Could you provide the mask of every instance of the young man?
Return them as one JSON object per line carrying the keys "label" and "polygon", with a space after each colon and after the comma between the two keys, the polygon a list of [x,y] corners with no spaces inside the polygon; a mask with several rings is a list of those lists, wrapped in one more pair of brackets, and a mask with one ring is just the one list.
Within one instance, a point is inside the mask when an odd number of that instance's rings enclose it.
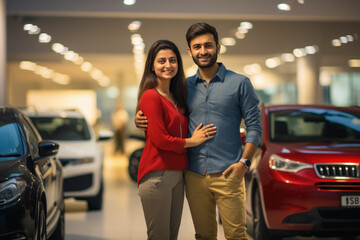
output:
{"label": "young man", "polygon": [[[198,146],[188,150],[189,160],[189,167],[185,174],[186,194],[195,227],[195,239],[217,240],[216,204],[218,207],[224,229],[226,239],[246,239],[245,194],[244,175],[249,167],[262,133],[262,129],[258,98],[256,96],[250,80],[246,77],[228,70],[222,63],[217,63],[217,59],[220,49],[217,32],[215,28],[205,23],[196,23],[189,28],[186,35],[189,53],[199,68],[198,72],[193,76],[187,79],[188,90],[187,97],[187,102],[189,109],[189,137],[199,123],[208,124],[213,123],[217,128],[217,132],[214,138]],[[239,128],[242,119],[244,119],[247,130],[246,144],[242,151]],[[137,126],[142,129],[146,129],[146,119],[138,113],[136,118]]]}

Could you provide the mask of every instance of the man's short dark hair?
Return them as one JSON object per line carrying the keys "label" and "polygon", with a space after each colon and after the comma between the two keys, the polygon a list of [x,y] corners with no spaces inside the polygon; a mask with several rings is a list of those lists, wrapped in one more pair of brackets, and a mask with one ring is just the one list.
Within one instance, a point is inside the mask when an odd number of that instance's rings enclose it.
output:
{"label": "man's short dark hair", "polygon": [[202,35],[208,33],[212,34],[214,37],[215,43],[218,44],[218,34],[215,27],[212,26],[206,23],[202,22],[203,23],[196,23],[190,26],[186,34],[186,39],[189,47],[190,47],[190,43],[192,39],[200,35]]}

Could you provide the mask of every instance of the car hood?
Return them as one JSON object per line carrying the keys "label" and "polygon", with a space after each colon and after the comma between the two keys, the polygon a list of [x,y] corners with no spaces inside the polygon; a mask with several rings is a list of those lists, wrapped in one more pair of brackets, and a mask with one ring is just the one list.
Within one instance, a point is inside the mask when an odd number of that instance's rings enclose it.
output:
{"label": "car hood", "polygon": [[59,152],[58,154],[59,158],[64,158],[83,157],[92,156],[96,155],[100,150],[101,152],[101,147],[97,142],[93,141],[58,141],[56,142],[60,144]]}
{"label": "car hood", "polygon": [[12,178],[23,175],[23,173],[25,170],[25,161],[22,159],[17,159],[19,160],[0,161],[0,182],[2,182],[7,180],[10,178]]}
{"label": "car hood", "polygon": [[360,143],[273,143],[268,145],[271,152],[276,154],[290,159],[303,161],[311,163],[322,162],[360,162]]}

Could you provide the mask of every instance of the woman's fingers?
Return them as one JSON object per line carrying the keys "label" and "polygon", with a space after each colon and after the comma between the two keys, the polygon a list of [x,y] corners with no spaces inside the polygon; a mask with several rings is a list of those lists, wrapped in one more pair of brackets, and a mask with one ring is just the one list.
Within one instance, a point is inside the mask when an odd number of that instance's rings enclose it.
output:
{"label": "woman's fingers", "polygon": [[203,124],[201,123],[196,127],[195,131],[201,129]]}

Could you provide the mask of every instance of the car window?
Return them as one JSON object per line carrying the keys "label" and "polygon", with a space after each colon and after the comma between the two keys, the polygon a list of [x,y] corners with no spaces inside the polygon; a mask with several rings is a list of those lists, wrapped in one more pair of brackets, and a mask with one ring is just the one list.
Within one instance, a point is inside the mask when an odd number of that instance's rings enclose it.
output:
{"label": "car window", "polygon": [[86,140],[90,140],[90,133],[87,125],[85,119],[75,118],[50,117],[30,117],[33,123],[37,129],[43,139],[48,140],[65,140],[69,141]]}
{"label": "car window", "polygon": [[274,111],[270,113],[270,140],[277,142],[320,142],[360,142],[360,114],[358,113],[344,112],[336,110],[326,109],[303,109],[299,110]]}
{"label": "car window", "polygon": [[23,149],[20,132],[19,131],[17,123],[13,122],[4,121],[0,120],[0,161],[1,161],[8,158],[9,157],[14,157],[19,156],[23,154]]}
{"label": "car window", "polygon": [[39,140],[36,135],[32,129],[32,128],[28,123],[28,122],[23,119],[23,126],[25,131],[28,138],[29,144],[30,142],[31,151],[33,155],[33,156],[37,156],[39,153],[38,146]]}

